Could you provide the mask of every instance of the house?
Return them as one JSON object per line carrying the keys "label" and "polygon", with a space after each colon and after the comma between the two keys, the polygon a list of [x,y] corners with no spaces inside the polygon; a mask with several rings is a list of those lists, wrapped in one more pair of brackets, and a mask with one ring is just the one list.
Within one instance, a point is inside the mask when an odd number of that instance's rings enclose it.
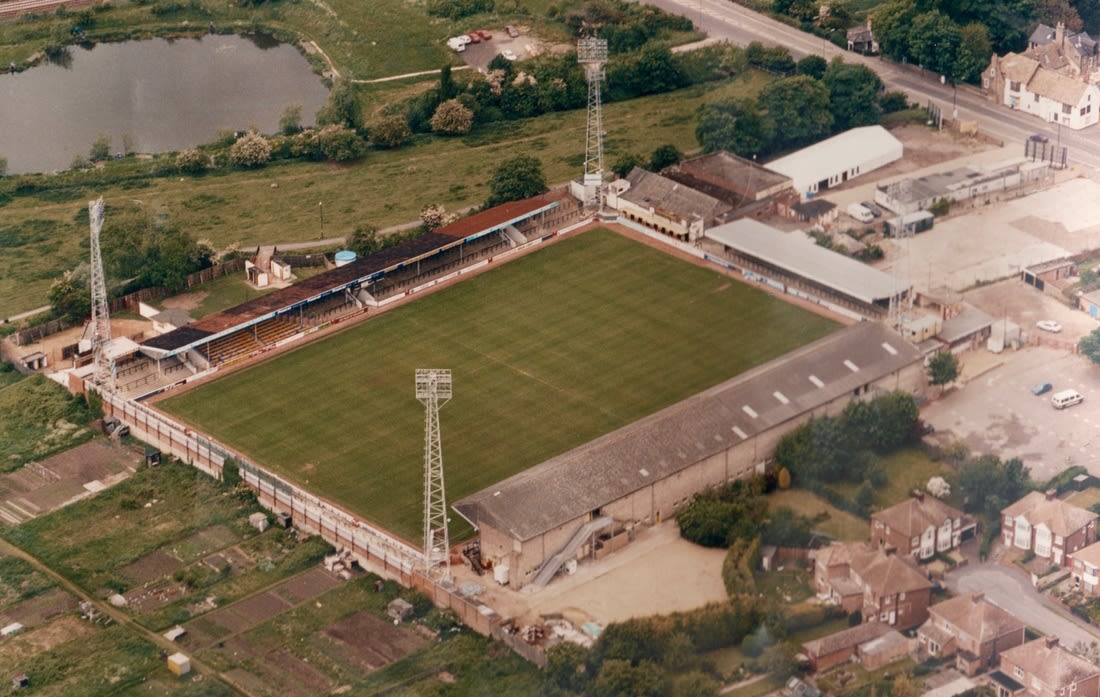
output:
{"label": "house", "polygon": [[[812,670],[816,672],[822,672],[836,665],[854,660],[860,662],[863,646],[874,657],[871,662],[877,665],[866,668],[872,670],[906,654],[908,649],[908,641],[895,630],[882,623],[867,623],[855,626],[818,639],[806,642],[802,646],[802,651],[808,659]],[[898,655],[898,647],[903,647]],[[887,647],[891,648],[887,651],[882,651]]]}
{"label": "house", "polygon": [[922,491],[916,490],[910,499],[871,515],[871,543],[880,548],[892,547],[904,554],[909,554],[922,560],[929,559],[938,552],[944,552],[957,548],[962,540],[972,537],[976,529],[976,521],[959,510]]}
{"label": "house", "polygon": [[994,101],[1039,117],[1044,121],[1056,123],[1078,130],[1094,124],[1100,119],[1100,88],[1085,79],[1062,74],[1043,65],[1040,60],[1022,54],[1010,53],[1003,57],[994,56],[989,66],[982,74],[982,86]]}
{"label": "house", "polygon": [[1086,79],[1098,68],[1098,44],[1085,32],[1067,32],[1064,22],[1057,22],[1054,28],[1044,24],[1039,24],[1030,36],[1025,54],[1038,60],[1046,67],[1072,77]]}
{"label": "house", "polygon": [[635,167],[625,179],[616,180],[609,185],[606,200],[608,207],[618,211],[619,215],[685,242],[692,242],[701,237],[704,231],[719,222],[724,222],[732,206],[718,199],[669,178]]}
{"label": "house", "polygon": [[846,36],[848,50],[864,54],[877,54],[879,50],[879,45],[872,30],[872,20],[869,16],[865,25],[859,25],[848,29]]}
{"label": "house", "polygon": [[1047,492],[1031,492],[1016,502],[1002,510],[1002,535],[1006,547],[1033,551],[1036,556],[1062,566],[1069,566],[1071,555],[1084,548],[1095,540],[1097,514],[1057,499],[1052,490]]}
{"label": "house", "polygon": [[987,601],[982,593],[959,596],[929,607],[929,619],[918,629],[917,636],[919,647],[935,658],[956,657],[956,668],[970,677],[996,665],[1001,652],[1023,644],[1025,637],[1025,624],[1011,614]]}
{"label": "house", "polygon": [[995,688],[997,697],[1017,697],[1024,695],[1031,697],[1095,697],[1100,691],[1100,668],[1060,646],[1058,637],[1044,637],[1001,652],[999,668],[990,675],[991,685]]}
{"label": "house", "polygon": [[815,226],[828,227],[838,219],[840,210],[835,204],[825,199],[817,198],[804,201],[796,201],[787,206],[780,206],[781,212],[788,218]]}
{"label": "house", "polygon": [[1074,582],[1074,589],[1080,591],[1087,596],[1100,596],[1100,542],[1096,542],[1070,554],[1070,565]]}
{"label": "house", "polygon": [[932,586],[926,575],[918,569],[914,560],[907,555],[899,556],[891,549],[874,549],[864,543],[846,543],[827,547],[818,551],[815,567],[815,585],[820,596],[826,598],[839,605],[848,613],[860,610],[864,622],[878,622],[903,630],[918,626],[927,619]]}

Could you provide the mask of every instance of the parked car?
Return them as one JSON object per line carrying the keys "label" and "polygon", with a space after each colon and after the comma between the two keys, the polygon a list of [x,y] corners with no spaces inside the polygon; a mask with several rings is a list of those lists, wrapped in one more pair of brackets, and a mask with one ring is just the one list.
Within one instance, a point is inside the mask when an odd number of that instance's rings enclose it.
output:
{"label": "parked car", "polygon": [[505,49],[501,52],[501,56],[505,59],[510,61],[514,61],[518,58],[516,54],[510,49]]}
{"label": "parked car", "polygon": [[1036,323],[1037,328],[1041,330],[1053,333],[1057,333],[1062,331],[1062,325],[1055,321],[1051,320],[1041,320]]}
{"label": "parked car", "polygon": [[871,212],[872,216],[876,218],[881,217],[882,211],[875,203],[868,201],[861,201],[860,204],[865,208]]}
{"label": "parked car", "polygon": [[488,41],[492,39],[492,34],[484,29],[480,29],[475,32],[479,37],[483,41]]}
{"label": "parked car", "polygon": [[518,37],[519,33],[515,26],[511,25],[506,25],[505,30],[509,37],[514,38]]}
{"label": "parked car", "polygon": [[1051,391],[1053,385],[1049,382],[1042,382],[1037,384],[1031,388],[1031,392],[1035,395],[1041,395]]}
{"label": "parked car", "polygon": [[479,32],[472,32],[466,35],[468,42],[473,44],[480,43],[481,39]]}
{"label": "parked car", "polygon": [[868,209],[862,205],[857,203],[851,203],[847,208],[847,214],[859,222],[868,223],[874,220],[874,214]]}

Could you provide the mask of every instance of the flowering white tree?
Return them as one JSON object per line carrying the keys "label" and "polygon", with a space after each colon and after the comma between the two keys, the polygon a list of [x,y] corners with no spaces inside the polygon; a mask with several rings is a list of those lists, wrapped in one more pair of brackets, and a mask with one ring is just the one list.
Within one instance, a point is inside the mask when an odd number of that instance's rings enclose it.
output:
{"label": "flowering white tree", "polygon": [[257,167],[267,163],[271,157],[271,147],[269,142],[261,135],[254,131],[250,131],[237,139],[230,149],[230,161],[233,165],[245,167]]}
{"label": "flowering white tree", "polygon": [[928,492],[937,498],[944,498],[950,495],[951,491],[950,485],[942,476],[935,476],[930,478],[926,486]]}

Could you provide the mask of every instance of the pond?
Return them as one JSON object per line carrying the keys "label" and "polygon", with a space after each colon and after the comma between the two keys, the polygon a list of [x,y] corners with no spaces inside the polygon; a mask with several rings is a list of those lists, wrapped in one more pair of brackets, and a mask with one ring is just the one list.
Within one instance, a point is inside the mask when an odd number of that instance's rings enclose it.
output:
{"label": "pond", "polygon": [[96,45],[90,48],[70,47],[67,58],[59,63],[46,63],[20,73],[0,75],[0,156],[8,160],[8,174],[68,169],[76,155],[87,156],[95,139],[107,135],[112,153],[123,151],[128,144],[130,152],[149,153],[172,151],[213,141],[220,131],[257,128],[264,133],[274,133],[287,106],[300,104],[303,125],[312,125],[317,111],[326,102],[328,91],[305,58],[291,45],[227,35],[210,35],[197,39],[158,39]]}

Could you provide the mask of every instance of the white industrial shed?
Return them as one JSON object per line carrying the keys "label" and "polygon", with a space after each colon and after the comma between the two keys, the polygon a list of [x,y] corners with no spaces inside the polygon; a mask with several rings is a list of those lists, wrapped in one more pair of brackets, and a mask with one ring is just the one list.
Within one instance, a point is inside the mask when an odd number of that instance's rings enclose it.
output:
{"label": "white industrial shed", "polygon": [[921,396],[925,386],[923,357],[913,345],[879,322],[856,323],[665,409],[533,467],[458,501],[452,508],[479,530],[481,561],[514,587],[545,584],[568,559],[600,556],[599,537],[611,530],[653,524],[674,514],[691,496],[709,486],[752,475],[771,457],[781,436],[815,416],[839,414],[850,401],[897,389]]}
{"label": "white industrial shed", "polygon": [[842,254],[817,245],[800,233],[787,233],[752,219],[747,218],[713,228],[704,234],[707,239],[722,246],[722,258],[740,269],[747,279],[761,282],[793,295],[814,300],[844,314],[875,319],[880,317],[888,308],[891,297],[905,298],[911,287],[909,282],[884,273]]}
{"label": "white industrial shed", "polygon": [[903,144],[884,128],[876,125],[851,129],[766,164],[768,169],[791,178],[795,190],[804,197],[834,186],[900,159],[903,155]]}

